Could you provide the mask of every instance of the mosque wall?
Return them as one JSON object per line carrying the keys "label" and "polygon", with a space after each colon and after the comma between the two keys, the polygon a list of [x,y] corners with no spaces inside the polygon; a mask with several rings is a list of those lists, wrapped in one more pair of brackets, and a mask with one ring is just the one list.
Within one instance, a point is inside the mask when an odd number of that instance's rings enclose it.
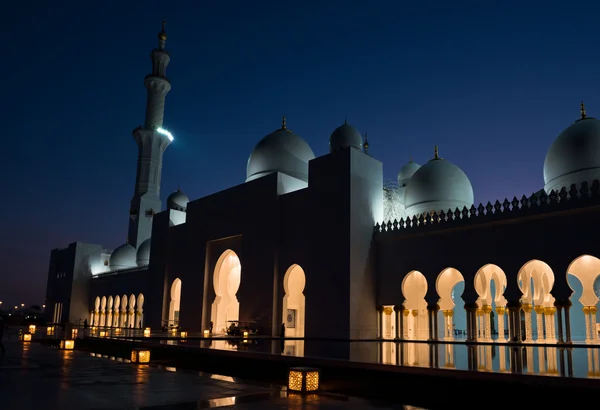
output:
{"label": "mosque wall", "polygon": [[594,233],[596,224],[600,223],[600,206],[587,207],[494,221],[477,225],[467,222],[461,226],[427,232],[427,226],[420,231],[418,227],[394,232],[376,233],[375,238],[378,246],[379,278],[377,305],[398,305],[404,301],[401,288],[403,278],[411,271],[418,270],[427,278],[428,286],[426,297],[428,303],[435,304],[439,298],[435,290],[436,278],[446,268],[451,267],[456,269],[464,276],[465,288],[462,298],[466,303],[473,303],[477,298],[474,286],[474,278],[478,270],[487,264],[495,264],[503,270],[507,277],[507,286],[504,295],[509,302],[517,302],[521,296],[517,280],[518,271],[529,261],[537,259],[547,263],[554,272],[555,280],[552,295],[558,300],[567,300],[572,291],[567,282],[567,268],[574,259],[585,254],[598,256],[600,238]]}

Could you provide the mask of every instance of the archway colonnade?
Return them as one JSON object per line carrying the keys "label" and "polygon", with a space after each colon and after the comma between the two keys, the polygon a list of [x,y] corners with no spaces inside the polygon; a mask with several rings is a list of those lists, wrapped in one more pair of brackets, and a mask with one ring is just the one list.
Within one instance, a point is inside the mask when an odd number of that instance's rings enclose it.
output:
{"label": "archway colonnade", "polygon": [[96,297],[94,304],[94,309],[91,313],[89,322],[92,327],[121,328],[143,328],[144,324],[144,296],[141,292],[137,297],[134,294],[118,296],[108,296]]}
{"label": "archway colonnade", "polygon": [[[233,250],[229,249],[221,254],[217,261],[212,276],[212,282],[215,296],[210,306],[210,332],[216,334],[224,334],[232,323],[240,320],[240,309],[244,309],[237,296],[242,280],[242,265],[239,257]],[[306,283],[306,276],[302,266],[293,263],[287,270],[283,278],[283,294],[281,301],[283,322],[281,336],[289,338],[303,338],[305,333],[305,308],[306,302],[304,294],[304,290]],[[168,318],[169,326],[179,326],[179,314],[181,307],[181,295],[183,283],[180,278],[176,278],[171,282]]]}
{"label": "archway colonnade", "polygon": [[[570,301],[556,301],[551,293],[555,282],[555,274],[549,265],[540,260],[532,260],[523,265],[515,278],[521,295],[518,300],[507,300],[504,294],[508,283],[506,274],[498,265],[486,264],[475,273],[473,286],[477,296],[474,303],[464,303],[461,298],[465,278],[461,272],[449,266],[437,275],[434,286],[437,299],[433,304],[427,279],[420,271],[414,270],[405,275],[402,281],[401,290],[404,302],[400,304],[379,306],[379,337],[384,339],[437,341],[441,339],[451,341],[464,334],[467,341],[485,342],[566,343],[572,343],[572,319],[579,319],[576,312],[570,312],[571,300],[581,303],[586,343],[599,343],[596,314],[599,300],[595,284],[600,275],[600,259],[590,255],[581,255],[571,262],[566,273],[572,292]],[[465,313],[464,330],[456,328],[455,318],[457,313]]]}

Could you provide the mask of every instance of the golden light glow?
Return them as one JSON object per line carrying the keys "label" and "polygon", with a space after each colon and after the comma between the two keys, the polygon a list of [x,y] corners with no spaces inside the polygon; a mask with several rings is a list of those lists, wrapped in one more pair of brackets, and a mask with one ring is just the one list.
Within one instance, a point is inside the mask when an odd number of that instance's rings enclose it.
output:
{"label": "golden light glow", "polygon": [[99,332],[99,337],[106,337],[107,334],[106,331],[103,330]]}
{"label": "golden light glow", "polygon": [[172,327],[171,329],[171,333],[174,334],[178,333],[177,332],[177,328],[176,327]]}
{"label": "golden light glow", "polygon": [[60,348],[64,350],[73,350],[74,348],[74,340],[61,340],[60,344]]}
{"label": "golden light glow", "polygon": [[36,327],[36,325],[32,325],[34,324],[30,325],[29,326],[29,332],[31,333],[35,333]]}
{"label": "golden light glow", "polygon": [[145,328],[144,331],[144,337],[149,337],[151,334],[151,329],[149,328]]}
{"label": "golden light glow", "polygon": [[121,328],[116,328],[115,330],[115,334],[119,335],[121,332]]}
{"label": "golden light glow", "polygon": [[318,369],[310,368],[293,368],[289,370],[288,383],[288,390],[298,392],[314,392],[318,391],[319,387],[319,373]]}
{"label": "golden light glow", "polygon": [[204,333],[204,337],[209,337],[210,335],[210,331],[208,330],[204,330],[203,335]]}
{"label": "golden light glow", "polygon": [[244,331],[243,333],[243,337],[246,338],[248,337],[249,333],[248,331]]}
{"label": "golden light glow", "polygon": [[50,336],[54,335],[54,327],[50,327],[52,326],[48,327],[47,328],[47,335]]}
{"label": "golden light glow", "polygon": [[149,350],[139,349],[133,349],[131,355],[131,362],[134,363],[149,363],[150,361],[150,352]]}
{"label": "golden light glow", "polygon": [[75,338],[78,336],[78,329],[74,328],[76,329],[72,329],[72,337]]}
{"label": "golden light glow", "polygon": [[25,333],[24,335],[23,333],[22,339],[24,342],[28,342],[32,340],[32,336],[31,333]]}
{"label": "golden light glow", "polygon": [[188,334],[186,331],[182,331],[180,334],[180,335],[182,338],[186,338]]}

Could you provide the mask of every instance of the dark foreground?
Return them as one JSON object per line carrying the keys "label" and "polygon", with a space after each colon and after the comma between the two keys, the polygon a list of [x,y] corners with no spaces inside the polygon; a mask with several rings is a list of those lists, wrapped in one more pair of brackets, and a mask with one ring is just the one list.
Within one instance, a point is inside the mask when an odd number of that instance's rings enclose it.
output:
{"label": "dark foreground", "polygon": [[93,355],[85,351],[63,351],[37,343],[6,342],[7,354],[0,358],[0,410],[88,410],[136,409],[143,410],[180,410],[209,408],[262,409],[266,410],[275,409],[404,409],[402,405],[384,405],[344,396],[323,394],[304,397],[287,394],[285,389],[277,385],[236,380],[222,376],[201,374],[197,372],[159,365],[135,365],[111,356]]}
{"label": "dark foreground", "polygon": [[243,351],[216,350],[182,345],[168,345],[154,342],[91,338],[77,340],[77,348],[105,355],[128,358],[132,348],[144,346],[152,350],[152,361],[165,365],[236,377],[243,379],[283,385],[287,382],[288,368],[298,366],[319,367],[321,375],[321,391],[330,393],[357,396],[372,400],[413,405],[430,409],[458,408],[463,409],[481,409],[481,401],[470,399],[484,391],[497,391],[510,392],[510,397],[518,397],[520,406],[547,406],[554,409],[557,397],[577,397],[577,400],[596,401],[600,385],[600,380],[592,378],[586,379],[501,373],[476,372],[349,362],[340,360],[279,356]]}

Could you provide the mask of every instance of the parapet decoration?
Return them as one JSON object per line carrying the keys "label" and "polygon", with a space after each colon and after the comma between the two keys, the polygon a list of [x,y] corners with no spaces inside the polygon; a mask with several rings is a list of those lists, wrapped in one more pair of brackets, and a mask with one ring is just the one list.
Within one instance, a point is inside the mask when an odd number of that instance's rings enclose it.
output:
{"label": "parapet decoration", "polygon": [[523,217],[536,214],[551,212],[600,204],[600,180],[594,180],[590,187],[586,181],[582,183],[579,188],[574,183],[568,191],[564,186],[559,192],[551,191],[549,195],[544,192],[540,194],[534,194],[529,197],[523,195],[520,200],[515,197],[510,201],[506,198],[502,203],[498,200],[493,204],[489,202],[484,206],[481,202],[478,207],[473,206],[469,208],[465,207],[430,213],[405,219],[384,221],[375,225],[375,233],[394,232],[417,228],[424,229],[428,226],[439,225],[440,229],[454,226],[488,222],[490,221]]}

